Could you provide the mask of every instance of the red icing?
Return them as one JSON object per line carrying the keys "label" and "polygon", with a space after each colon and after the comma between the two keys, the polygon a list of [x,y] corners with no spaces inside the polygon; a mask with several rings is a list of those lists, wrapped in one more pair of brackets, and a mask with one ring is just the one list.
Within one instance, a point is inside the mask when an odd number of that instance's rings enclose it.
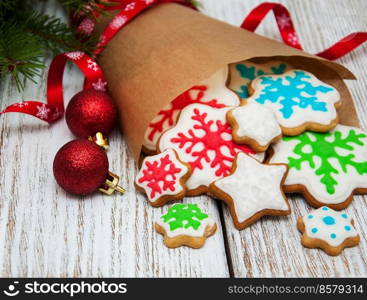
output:
{"label": "red icing", "polygon": [[[206,120],[207,114],[206,112],[200,113],[199,109],[194,109],[194,115],[190,118],[197,122],[193,127],[193,129],[189,129],[187,135],[181,132],[179,132],[177,137],[171,139],[171,142],[177,144],[180,149],[184,149],[187,145],[185,151],[190,154],[195,159],[190,162],[193,172],[196,168],[203,169],[202,161],[211,162],[209,167],[214,168],[219,167],[216,171],[215,176],[226,176],[230,173],[232,162],[237,152],[244,152],[250,154],[256,154],[252,149],[245,145],[239,145],[233,142],[232,138],[227,140],[223,138],[223,134],[231,137],[232,129],[228,123],[223,123],[218,119],[215,124],[217,128],[213,130],[210,128],[214,122],[213,120]],[[196,136],[194,130],[203,130],[205,133],[203,137]],[[193,151],[193,148],[200,143],[204,148],[200,151]],[[213,150],[215,154],[213,159],[210,158],[208,152]],[[223,147],[228,149],[229,155],[223,154]]]}
{"label": "red icing", "polygon": [[[165,156],[160,158],[160,161],[155,161],[152,163],[148,161],[145,163],[146,169],[143,170],[143,177],[137,180],[139,183],[148,182],[148,186],[151,190],[150,194],[150,198],[155,198],[156,193],[161,194],[165,191],[169,190],[173,191],[175,190],[174,186],[176,182],[176,174],[182,171],[181,169],[176,167],[174,163],[169,157],[169,153]],[[164,183],[161,189],[160,182]]]}
{"label": "red icing", "polygon": [[[202,85],[200,86],[195,86],[180,95],[174,99],[171,103],[171,109],[165,109],[161,110],[157,115],[162,117],[157,121],[149,124],[150,131],[148,137],[148,139],[152,142],[155,135],[163,132],[164,128],[163,129],[164,124],[168,122],[168,126],[173,126],[175,121],[173,118],[175,112],[181,110],[185,107],[191,104],[198,103],[204,104],[213,107],[217,108],[221,108],[225,106],[224,104],[221,104],[215,99],[208,101],[201,101],[204,96],[205,92],[209,87]],[[193,91],[198,91],[197,98],[192,98],[190,94]]]}

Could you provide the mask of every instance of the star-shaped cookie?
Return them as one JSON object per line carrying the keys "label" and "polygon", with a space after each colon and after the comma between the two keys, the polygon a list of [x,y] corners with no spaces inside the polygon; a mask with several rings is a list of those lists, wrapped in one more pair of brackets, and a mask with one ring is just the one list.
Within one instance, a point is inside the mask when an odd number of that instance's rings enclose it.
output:
{"label": "star-shaped cookie", "polygon": [[244,153],[238,153],[233,164],[232,170],[230,175],[221,179],[217,180],[210,185],[210,191],[213,195],[226,202],[229,207],[235,227],[239,230],[246,228],[264,215],[286,215],[290,214],[290,208],[287,200],[281,188],[286,176],[288,170],[286,164],[264,164]]}

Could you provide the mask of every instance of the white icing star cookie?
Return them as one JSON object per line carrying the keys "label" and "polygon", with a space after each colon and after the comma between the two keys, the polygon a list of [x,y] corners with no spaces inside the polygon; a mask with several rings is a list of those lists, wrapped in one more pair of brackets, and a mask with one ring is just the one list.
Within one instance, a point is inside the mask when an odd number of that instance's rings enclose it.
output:
{"label": "white icing star cookie", "polygon": [[193,104],[183,109],[176,125],[172,128],[166,131],[160,138],[158,147],[160,152],[170,148],[174,149],[177,153],[180,159],[191,165],[192,173],[186,184],[188,191],[188,195],[198,195],[206,192],[210,183],[229,174],[230,172],[235,155],[239,152],[243,152],[252,154],[260,160],[264,157],[263,153],[256,154],[251,148],[245,145],[239,145],[233,142],[232,137],[232,131],[230,126],[226,120],[226,114],[231,107],[227,107],[218,109],[205,105],[199,104]]}
{"label": "white icing star cookie", "polygon": [[354,221],[344,212],[338,212],[324,206],[308,214],[303,217],[299,217],[297,224],[298,229],[303,233],[301,240],[303,246],[310,248],[320,248],[328,254],[334,256],[340,254],[344,248],[356,246],[360,242],[360,238],[354,227]]}
{"label": "white icing star cookie", "polygon": [[279,142],[275,143],[272,147],[274,153],[270,160],[271,163],[285,163],[289,165],[289,170],[284,187],[285,192],[299,192],[303,193],[306,199],[312,206],[317,207],[325,205],[338,210],[345,208],[350,204],[353,198],[353,194],[363,194],[367,193],[367,133],[357,128],[338,124],[331,132],[327,133],[305,132],[300,135],[292,137],[283,137]]}
{"label": "white icing star cookie", "polygon": [[191,170],[189,165],[179,160],[175,151],[171,149],[167,149],[166,151],[156,155],[147,157],[143,160],[141,168],[136,177],[135,184],[136,188],[146,194],[151,205],[156,207],[164,205],[168,201],[181,199],[185,196],[186,192],[185,182],[191,174]]}
{"label": "white icing star cookie", "polygon": [[292,67],[287,63],[279,61],[273,61],[266,63],[261,64],[255,63],[248,61],[242,61],[242,62],[231,64],[229,68],[230,70],[230,79],[229,88],[236,92],[240,98],[244,99],[249,97],[249,93],[248,89],[252,81],[257,77],[263,75],[276,75],[282,74],[292,69]]}
{"label": "white icing star cookie", "polygon": [[272,110],[258,103],[245,103],[245,105],[234,108],[227,113],[227,121],[233,127],[232,135],[235,142],[239,144],[247,144],[257,152],[264,152],[270,144],[280,139],[282,132],[278,123]]}
{"label": "white icing star cookie", "polygon": [[210,78],[191,88],[180,95],[159,112],[149,125],[145,133],[143,148],[144,152],[151,154],[155,153],[158,140],[162,133],[175,125],[178,115],[183,108],[191,104],[199,103],[208,105],[215,108],[221,108],[227,106],[237,106],[240,102],[239,97],[232,91],[226,87],[228,75],[228,67],[225,67],[214,73]]}
{"label": "white icing star cookie", "polygon": [[263,164],[244,153],[239,153],[236,157],[232,172],[229,176],[223,178],[216,181],[210,185],[210,193],[222,200],[226,202],[229,207],[235,227],[239,230],[246,228],[264,215],[286,215],[290,214],[290,208],[286,198],[281,188],[287,173],[287,166],[283,164]]}
{"label": "white icing star cookie", "polygon": [[159,220],[155,224],[156,231],[164,236],[164,242],[167,247],[172,248],[183,246],[188,246],[194,248],[201,248],[204,244],[207,238],[215,233],[217,226],[213,219],[203,212],[197,204],[175,204],[168,209],[167,213],[161,216]]}
{"label": "white icing star cookie", "polygon": [[329,131],[337,125],[338,119],[336,108],[340,107],[341,101],[339,92],[333,87],[319,80],[311,73],[301,70],[292,70],[280,75],[265,75],[257,77],[251,84],[251,95],[247,100],[248,103],[255,102],[265,106],[273,110],[282,129],[284,135],[297,135],[307,130],[322,132]]}

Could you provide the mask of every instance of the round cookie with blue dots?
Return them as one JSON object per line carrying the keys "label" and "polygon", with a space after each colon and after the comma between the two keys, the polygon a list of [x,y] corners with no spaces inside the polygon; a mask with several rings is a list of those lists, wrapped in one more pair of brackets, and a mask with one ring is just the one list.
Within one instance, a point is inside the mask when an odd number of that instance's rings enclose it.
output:
{"label": "round cookie with blue dots", "polygon": [[308,248],[320,248],[328,254],[334,256],[338,255],[347,247],[352,247],[358,245],[360,241],[360,237],[355,229],[353,219],[344,212],[340,211],[336,211],[330,208],[323,206],[298,219],[297,227],[303,234],[301,240],[302,245]]}

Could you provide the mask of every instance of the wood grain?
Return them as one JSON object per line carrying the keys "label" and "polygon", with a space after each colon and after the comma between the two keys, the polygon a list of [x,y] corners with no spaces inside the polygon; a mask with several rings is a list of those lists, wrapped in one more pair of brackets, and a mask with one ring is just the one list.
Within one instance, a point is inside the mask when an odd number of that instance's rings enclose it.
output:
{"label": "wood grain", "polygon": [[[185,199],[184,202],[193,202],[202,204],[218,223],[218,231],[200,251],[188,248],[168,249],[162,244],[162,237],[153,230],[153,223],[166,208],[151,208],[142,195],[136,193],[133,186],[136,168],[120,133],[116,130],[111,137],[111,147],[108,153],[111,170],[121,176],[121,184],[129,190],[124,196],[117,195],[109,197],[98,194],[82,198],[67,195],[55,184],[52,173],[53,156],[62,145],[73,138],[63,120],[50,127],[31,117],[17,114],[10,114],[0,117],[0,277],[34,276],[61,277],[212,277],[297,276],[334,277],[367,275],[366,214],[366,197],[357,196],[347,212],[354,216],[361,235],[360,247],[346,250],[340,257],[332,258],[317,250],[306,250],[300,244],[300,235],[296,228],[296,218],[311,209],[301,197],[292,197],[290,201],[293,212],[291,216],[279,218],[264,218],[249,228],[240,232],[234,229],[228,210],[223,204],[205,196]],[[367,7],[364,0],[345,1],[341,0],[324,1],[314,0],[281,0],[291,11],[302,42],[307,50],[314,52],[321,50],[352,31],[367,30],[367,20],[362,16]],[[363,128],[367,130],[367,103],[365,99],[367,87],[366,50],[365,46],[339,60],[357,75],[358,81],[348,83],[356,104]],[[262,0],[202,0],[204,13],[236,25],[240,25],[245,15]],[[39,85],[28,83],[23,93],[17,93],[14,85],[7,79],[0,83],[1,108],[20,100],[44,99],[46,71]],[[81,89],[82,76],[75,68],[68,68],[64,78],[65,99],[70,99],[73,94]],[[273,18],[269,16],[257,32],[269,37],[279,39]],[[48,1],[42,9],[63,15],[55,1]]]}

